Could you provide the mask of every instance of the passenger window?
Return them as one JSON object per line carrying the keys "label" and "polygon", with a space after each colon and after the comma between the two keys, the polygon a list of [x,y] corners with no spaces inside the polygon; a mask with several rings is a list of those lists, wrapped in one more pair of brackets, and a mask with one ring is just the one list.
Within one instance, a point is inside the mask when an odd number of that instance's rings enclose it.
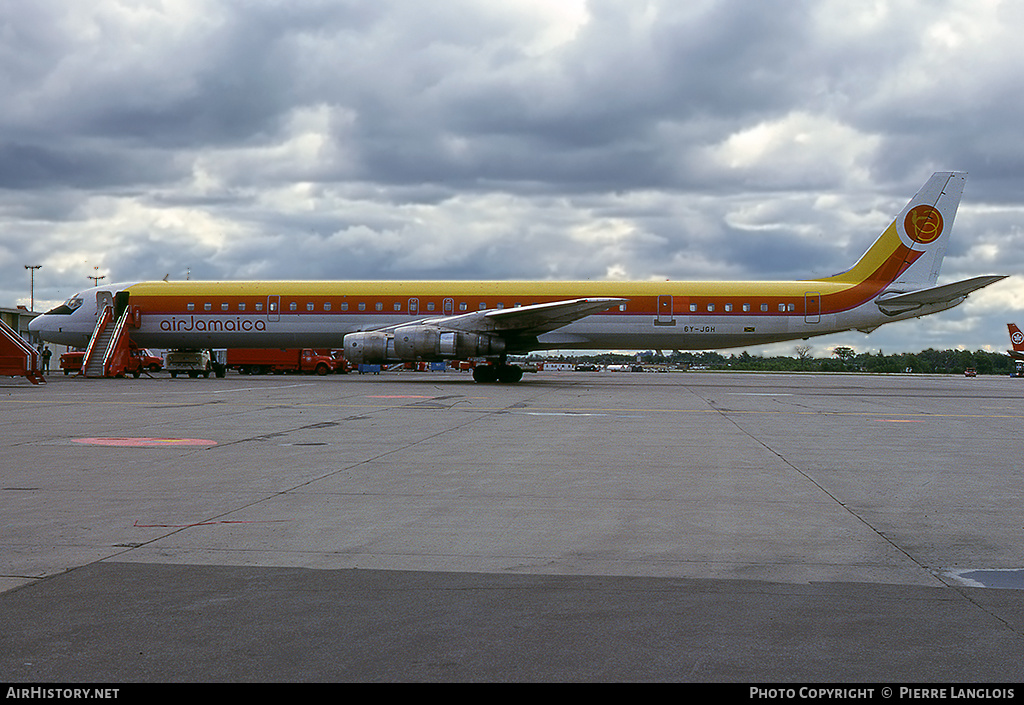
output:
{"label": "passenger window", "polygon": [[711,303],[707,304],[707,311],[712,313],[715,309],[715,304]]}
{"label": "passenger window", "polygon": [[330,311],[332,308],[332,304],[329,302],[325,302],[324,305],[324,311]]}
{"label": "passenger window", "polygon": [[212,309],[212,303],[206,302],[208,303],[204,303],[204,310],[209,311],[213,310]]}
{"label": "passenger window", "polygon": [[238,310],[241,311],[245,311],[246,309],[246,303],[244,302],[240,302],[238,306]]}
{"label": "passenger window", "polygon": [[727,303],[726,305],[725,303],[725,311],[730,313],[733,309],[733,305],[731,303]]}
{"label": "passenger window", "polygon": [[400,312],[402,307],[401,308],[401,303],[394,303],[393,306],[393,310],[396,312]]}
{"label": "passenger window", "polygon": [[221,304],[221,310],[224,311],[228,311],[229,309],[229,305],[226,301]]}
{"label": "passenger window", "polygon": [[693,303],[692,302],[689,306],[690,313],[691,312],[696,312],[697,310],[697,304]]}
{"label": "passenger window", "polygon": [[262,302],[259,302],[255,303],[255,310],[258,311],[262,311],[263,309],[263,304]]}
{"label": "passenger window", "polygon": [[315,309],[315,304],[312,302],[307,302],[306,309],[308,311],[314,311]]}
{"label": "passenger window", "polygon": [[366,309],[366,303],[361,301],[358,305],[358,310],[361,311],[365,311]]}
{"label": "passenger window", "polygon": [[468,304],[465,302],[460,302],[459,307],[460,311],[467,311],[468,309]]}
{"label": "passenger window", "polygon": [[781,303],[778,306],[779,313],[780,312],[785,312],[786,308],[785,304]]}
{"label": "passenger window", "polygon": [[194,311],[195,309],[195,305],[193,302],[189,302],[186,307],[188,311]]}
{"label": "passenger window", "polygon": [[380,311],[384,310],[383,309],[383,303],[381,302],[376,302],[375,306],[375,310]]}
{"label": "passenger window", "polygon": [[751,309],[751,305],[748,303],[744,303],[742,306],[742,310],[745,312],[749,312]]}
{"label": "passenger window", "polygon": [[431,312],[435,310],[435,302],[432,302],[432,301],[427,303],[427,310]]}
{"label": "passenger window", "polygon": [[760,310],[763,312],[767,312],[769,309],[769,305],[764,303],[760,305]]}
{"label": "passenger window", "polygon": [[343,311],[347,311],[349,307],[349,306],[348,302],[342,302],[341,305],[341,310]]}

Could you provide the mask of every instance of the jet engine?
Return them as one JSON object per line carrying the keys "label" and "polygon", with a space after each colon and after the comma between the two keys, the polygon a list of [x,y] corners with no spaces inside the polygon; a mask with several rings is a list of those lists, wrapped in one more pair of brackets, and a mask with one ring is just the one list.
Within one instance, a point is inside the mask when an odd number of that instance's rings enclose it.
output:
{"label": "jet engine", "polygon": [[343,342],[345,358],[354,364],[373,364],[391,361],[423,361],[501,356],[506,352],[505,342],[502,338],[486,334],[442,329],[437,326],[419,324],[399,327],[391,332],[376,331],[352,333],[345,336]]}
{"label": "jet engine", "polygon": [[344,358],[353,364],[361,364],[382,363],[395,357],[388,352],[393,352],[393,341],[388,334],[380,332],[359,332],[345,335],[343,339]]}

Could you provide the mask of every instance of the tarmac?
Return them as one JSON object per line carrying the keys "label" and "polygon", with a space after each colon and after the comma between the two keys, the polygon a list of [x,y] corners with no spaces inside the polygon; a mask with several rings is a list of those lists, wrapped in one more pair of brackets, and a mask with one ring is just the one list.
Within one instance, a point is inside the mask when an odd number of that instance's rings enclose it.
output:
{"label": "tarmac", "polygon": [[981,376],[541,372],[512,385],[474,383],[468,373],[398,373],[375,375],[186,378],[90,379],[52,375],[38,388],[21,379],[0,378],[0,683],[399,682],[1015,683],[1024,672],[1024,559],[1021,465],[1024,380]]}

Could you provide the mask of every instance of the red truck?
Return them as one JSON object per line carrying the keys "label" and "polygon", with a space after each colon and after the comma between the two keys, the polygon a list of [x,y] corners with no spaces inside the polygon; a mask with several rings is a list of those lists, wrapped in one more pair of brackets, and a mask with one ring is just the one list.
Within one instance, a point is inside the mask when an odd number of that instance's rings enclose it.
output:
{"label": "red truck", "polygon": [[242,374],[258,374],[296,372],[311,374],[326,375],[336,372],[347,371],[342,360],[337,359],[331,351],[325,350],[303,349],[250,349],[228,348],[227,353],[227,368],[237,370]]}
{"label": "red truck", "polygon": [[[143,372],[159,372],[163,367],[163,358],[152,354],[148,349],[130,348],[130,355],[127,365],[118,376],[123,376],[130,373],[136,378],[140,377]],[[81,369],[85,351],[67,351],[60,356],[59,366],[65,376],[74,373],[79,373]]]}

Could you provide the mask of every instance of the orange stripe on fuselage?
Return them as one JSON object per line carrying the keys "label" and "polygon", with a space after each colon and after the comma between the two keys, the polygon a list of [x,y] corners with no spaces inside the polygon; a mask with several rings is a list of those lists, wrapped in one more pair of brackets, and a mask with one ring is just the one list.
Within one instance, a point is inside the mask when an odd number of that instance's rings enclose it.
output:
{"label": "orange stripe on fuselage", "polygon": [[[816,314],[826,315],[851,310],[875,298],[922,254],[906,247],[895,238],[895,246],[878,248],[864,257],[852,271],[824,279],[780,282],[611,282],[489,281],[463,282],[375,281],[145,282],[128,287],[132,304],[151,315],[230,315],[263,316],[274,313],[284,316],[313,313],[321,315],[410,315],[410,301],[417,303],[415,315],[428,317],[589,297],[619,297],[629,299],[624,311],[614,308],[599,315],[656,315],[668,313],[665,297],[672,297],[671,314],[692,316],[805,315],[805,295],[812,294],[821,298]],[[881,259],[882,251],[891,247],[890,252],[865,278],[864,269],[870,259]],[[270,297],[280,298],[280,311],[268,311]],[[760,311],[762,304],[768,304],[768,311]]]}

